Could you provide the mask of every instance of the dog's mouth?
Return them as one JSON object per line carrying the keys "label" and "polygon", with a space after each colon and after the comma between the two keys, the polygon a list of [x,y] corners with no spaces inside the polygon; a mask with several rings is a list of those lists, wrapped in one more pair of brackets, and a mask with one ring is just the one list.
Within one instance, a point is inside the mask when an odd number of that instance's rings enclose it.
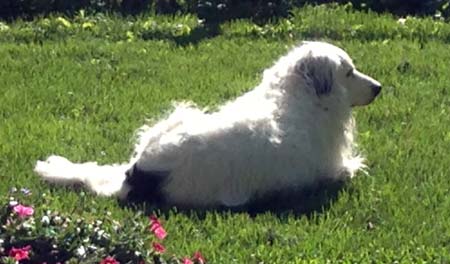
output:
{"label": "dog's mouth", "polygon": [[374,96],[370,98],[371,99],[366,102],[359,104],[351,104],[352,109],[354,107],[361,107],[366,106],[372,103],[377,97],[378,96]]}
{"label": "dog's mouth", "polygon": [[380,95],[382,88],[382,86],[380,85],[374,85],[371,87],[371,91],[372,95],[366,102],[360,103],[355,103],[351,104],[351,107],[360,106],[365,106],[370,104]]}

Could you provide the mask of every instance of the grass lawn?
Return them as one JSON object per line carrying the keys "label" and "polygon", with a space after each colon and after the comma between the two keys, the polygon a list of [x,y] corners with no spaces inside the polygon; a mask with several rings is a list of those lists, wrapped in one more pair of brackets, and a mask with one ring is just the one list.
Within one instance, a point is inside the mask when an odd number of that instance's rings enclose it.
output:
{"label": "grass lawn", "polygon": [[[127,160],[131,152],[134,131],[149,118],[157,118],[170,109],[170,102],[174,100],[191,100],[200,105],[212,107],[241,94],[258,83],[263,70],[296,43],[304,39],[323,39],[342,47],[353,57],[358,68],[381,81],[385,87],[381,95],[371,106],[355,109],[359,133],[358,138],[361,151],[367,158],[369,175],[361,174],[349,183],[329,207],[307,216],[288,212],[281,215],[266,213],[251,217],[244,213],[210,212],[200,215],[173,211],[160,215],[168,234],[164,244],[171,255],[188,256],[198,249],[210,263],[450,263],[450,95],[450,54],[449,39],[450,25],[429,19],[412,19],[402,26],[390,15],[367,14],[340,8],[311,7],[295,12],[294,17],[266,27],[258,27],[245,20],[222,25],[223,31],[219,36],[188,41],[196,22],[192,17],[160,17],[151,22],[163,25],[159,28],[138,30],[150,17],[142,17],[134,20],[114,17],[96,17],[70,21],[53,17],[34,21],[0,25],[0,196],[7,200],[9,189],[14,186],[31,188],[32,194],[26,202],[35,207],[37,223],[46,210],[85,219],[113,219],[122,225],[131,242],[140,250],[151,247],[149,234],[136,232],[134,224],[141,223],[144,227],[148,220],[145,215],[136,216],[136,210],[122,206],[114,199],[99,198],[77,191],[50,187],[39,180],[32,170],[36,160],[45,158],[53,152],[75,161],[97,160],[101,163],[115,163]],[[173,32],[172,24],[180,24],[181,31]],[[95,263],[95,258],[80,263]],[[148,244],[139,244],[139,236]]]}

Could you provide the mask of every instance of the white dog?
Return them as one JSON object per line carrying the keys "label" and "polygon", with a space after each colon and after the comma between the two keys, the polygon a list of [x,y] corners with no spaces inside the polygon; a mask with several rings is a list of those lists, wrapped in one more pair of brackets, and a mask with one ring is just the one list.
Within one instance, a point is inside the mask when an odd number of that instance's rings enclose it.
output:
{"label": "white dog", "polygon": [[265,71],[261,84],[235,100],[224,105],[216,112],[209,114],[187,104],[178,104],[170,116],[151,127],[145,126],[141,128],[133,156],[128,164],[106,165],[101,166],[94,162],[78,164],[58,156],[51,156],[45,161],[38,161],[35,170],[45,180],[64,184],[81,183],[98,195],[117,196],[123,199],[130,198],[132,194],[145,197],[151,201],[189,207],[236,206],[245,204],[254,198],[278,191],[300,189],[325,179],[341,179],[353,176],[357,170],[364,167],[362,158],[357,155],[353,136],[355,128],[351,113],[352,107],[366,105],[373,101],[381,89],[380,83],[356,70],[350,58],[343,50],[330,44],[319,42],[305,42],[277,61],[275,65]]}

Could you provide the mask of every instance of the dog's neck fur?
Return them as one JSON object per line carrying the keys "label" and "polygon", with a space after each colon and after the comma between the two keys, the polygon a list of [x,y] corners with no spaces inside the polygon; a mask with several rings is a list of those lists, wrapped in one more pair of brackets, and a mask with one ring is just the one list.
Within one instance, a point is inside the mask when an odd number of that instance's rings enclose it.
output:
{"label": "dog's neck fur", "polygon": [[[333,87],[331,93],[320,97],[316,95],[314,90],[306,84],[306,80],[301,76],[291,72],[288,78],[277,75],[278,78],[271,80],[264,79],[262,84],[256,90],[261,89],[260,94],[268,100],[272,100],[274,106],[272,114],[276,123],[273,131],[281,145],[286,144],[291,145],[288,147],[307,147],[308,145],[312,148],[323,149],[329,149],[323,153],[324,165],[329,164],[345,164],[355,159],[354,124],[350,106],[347,101],[345,91],[342,87]],[[328,154],[341,152],[342,156],[337,157],[333,157]],[[342,168],[324,168],[324,171],[332,171],[339,170]],[[304,126],[305,123],[316,124],[315,126]],[[329,162],[330,160],[338,161],[340,162]],[[291,135],[296,132],[299,135]],[[350,177],[354,171],[350,171]],[[270,85],[265,84],[268,80]],[[317,131],[320,130],[326,129],[326,131]]]}

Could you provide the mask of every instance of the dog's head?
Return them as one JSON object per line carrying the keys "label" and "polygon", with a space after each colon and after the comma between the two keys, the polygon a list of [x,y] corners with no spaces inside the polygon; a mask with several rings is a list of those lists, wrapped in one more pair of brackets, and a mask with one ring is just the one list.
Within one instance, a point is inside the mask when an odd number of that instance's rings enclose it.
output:
{"label": "dog's head", "polygon": [[366,105],[372,102],[381,91],[381,84],[372,78],[358,71],[355,67],[351,59],[347,53],[341,49],[333,45],[321,42],[306,42],[299,47],[301,58],[295,66],[295,70],[304,77],[309,86],[313,88],[316,95],[321,98],[325,98],[337,93],[345,93],[350,105],[353,106],[359,106]]}

